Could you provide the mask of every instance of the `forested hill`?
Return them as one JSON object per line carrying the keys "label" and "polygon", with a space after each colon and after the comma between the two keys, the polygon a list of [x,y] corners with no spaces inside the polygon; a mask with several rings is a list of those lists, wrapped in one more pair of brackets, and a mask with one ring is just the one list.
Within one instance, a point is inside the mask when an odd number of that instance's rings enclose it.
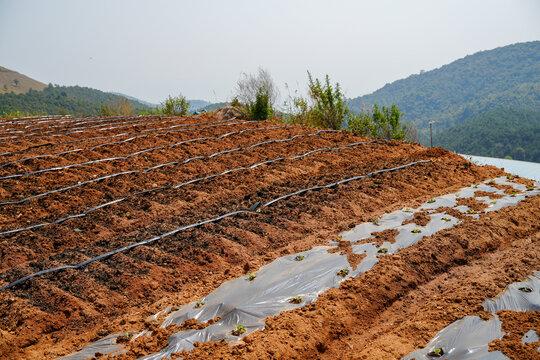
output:
{"label": "forested hill", "polygon": [[536,162],[540,162],[540,111],[506,108],[497,108],[484,113],[474,118],[465,121],[440,133],[434,137],[434,145],[443,147],[459,153],[482,156],[502,158],[509,156],[515,160],[520,160]]}
{"label": "forested hill", "polygon": [[[16,116],[17,111],[22,115],[37,115],[60,114],[85,115],[96,115],[100,113],[102,105],[109,105],[111,100],[115,101],[118,97],[117,95],[90,88],[77,86],[54,86],[50,84],[41,91],[31,90],[23,94],[8,93],[4,94],[0,94],[0,116]],[[136,101],[131,101],[131,105],[135,113],[149,108],[147,106]]]}
{"label": "forested hill", "polygon": [[363,104],[369,106],[375,103],[382,105],[396,104],[399,109],[405,112],[406,119],[415,121],[424,140],[430,121],[435,121],[434,132],[441,131],[482,113],[488,110],[503,106],[534,110],[540,110],[540,41],[520,43],[480,52],[470,55],[437,69],[410,76],[387,85],[371,94],[349,100],[354,111],[361,111]]}

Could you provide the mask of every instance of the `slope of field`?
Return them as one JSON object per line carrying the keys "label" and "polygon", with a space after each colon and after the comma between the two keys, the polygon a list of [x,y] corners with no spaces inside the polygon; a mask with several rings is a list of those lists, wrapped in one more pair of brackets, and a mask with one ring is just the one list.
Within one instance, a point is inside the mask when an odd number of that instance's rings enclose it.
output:
{"label": "slope of field", "polygon": [[[73,352],[108,335],[152,329],[155,336],[123,357],[137,358],[162,348],[174,328],[159,332],[150,316],[170,306],[178,307],[205,296],[226,281],[253,271],[279,257],[323,245],[360,222],[374,221],[387,212],[418,205],[434,197],[504,174],[499,168],[477,166],[448,151],[395,141],[374,141],[341,131],[319,131],[313,128],[275,123],[216,119],[210,116],[183,118],[153,116],[149,117],[77,118],[67,117],[8,119],[0,121],[0,288],[24,280],[0,291],[0,359],[53,359]],[[540,267],[537,250],[539,196],[476,220],[464,217],[460,225],[427,238],[397,254],[384,257],[370,272],[346,281],[311,305],[268,319],[266,330],[251,334],[233,348],[225,343],[203,344],[189,358],[384,358],[402,356],[426,343],[435,332],[468,311],[474,311],[479,301],[500,291],[508,281],[524,277]],[[331,187],[302,192],[297,191],[368,174],[373,175]],[[40,271],[76,264],[80,266],[32,276]],[[265,207],[256,207],[293,192],[299,193]],[[424,160],[430,160],[381,174],[376,172]],[[183,328],[205,326],[191,320]],[[217,221],[203,222],[226,214],[235,214]],[[110,253],[141,241],[139,246]],[[489,269],[482,277],[474,276],[481,269]],[[105,254],[100,260],[84,262]]]}
{"label": "slope of field", "polygon": [[31,89],[39,91],[43,90],[47,85],[45,84],[19,73],[0,66],[0,94],[8,93],[12,92],[16,94],[22,94],[27,93]]}
{"label": "slope of field", "polygon": [[502,106],[533,110],[540,110],[540,41],[515,44],[473,54],[431,71],[422,72],[386,85],[374,93],[351,99],[350,104],[354,110],[361,111],[364,105],[368,107],[375,103],[388,106],[394,104],[406,114],[406,118],[415,122],[423,139],[428,139],[430,121],[436,121],[434,129],[436,133],[482,113],[488,110]]}

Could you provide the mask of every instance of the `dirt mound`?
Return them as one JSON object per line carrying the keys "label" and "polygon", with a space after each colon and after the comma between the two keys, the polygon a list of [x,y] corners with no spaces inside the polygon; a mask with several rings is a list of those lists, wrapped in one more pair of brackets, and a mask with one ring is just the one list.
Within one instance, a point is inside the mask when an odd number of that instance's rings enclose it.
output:
{"label": "dirt mound", "polygon": [[233,118],[246,120],[248,119],[248,115],[241,110],[235,107],[231,106],[225,106],[214,111],[214,116],[219,119],[231,119]]}

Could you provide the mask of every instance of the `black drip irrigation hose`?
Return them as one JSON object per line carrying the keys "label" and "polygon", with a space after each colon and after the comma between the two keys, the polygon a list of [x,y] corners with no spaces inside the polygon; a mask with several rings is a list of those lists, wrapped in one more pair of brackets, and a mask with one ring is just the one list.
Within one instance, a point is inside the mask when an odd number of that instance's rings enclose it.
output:
{"label": "black drip irrigation hose", "polygon": [[[126,136],[134,133],[132,132],[101,136],[97,137],[79,139],[63,142],[51,144],[51,143],[33,146],[23,149],[2,153],[1,152],[0,156],[4,156],[8,155],[23,152],[35,148],[52,145],[52,146],[68,144],[72,143],[90,141],[100,139],[112,138],[122,136]],[[172,132],[179,132],[188,131],[201,130],[213,127],[233,125],[244,124],[255,122],[256,121],[244,121],[225,124],[218,124],[234,120],[237,118],[232,118],[232,119],[216,121],[212,121],[200,123],[188,124],[182,124],[188,126],[196,126],[210,124],[216,124],[218,125],[211,125],[199,128],[191,128],[179,130],[173,130],[160,134],[151,135],[155,137],[167,135]],[[106,143],[97,145],[90,149],[96,148],[102,146],[119,143],[120,142],[110,142]],[[156,131],[169,128],[160,128],[158,129],[145,129],[148,131]],[[149,135],[143,135],[130,138],[131,140],[140,137],[146,137],[151,136]]]}
{"label": "black drip irrigation hose", "polygon": [[[72,269],[77,269],[85,266],[91,263],[137,247],[142,245],[146,245],[162,239],[171,236],[188,229],[198,227],[206,224],[215,222],[244,213],[251,212],[247,209],[228,213],[214,218],[213,218],[184,226],[146,240],[131,244],[103,254],[74,265],[66,265],[43,270],[29,275],[12,282],[0,289],[0,291],[6,290],[34,277],[61,270]],[[375,171],[367,174],[346,179],[330,184],[308,188],[285,195],[259,206],[267,207],[272,205],[279,201],[287,199],[293,196],[301,194],[309,191],[318,190],[326,188],[330,188],[353,181],[369,177],[379,173],[394,171],[412,166],[417,164],[430,162],[432,160],[420,160],[396,167]],[[257,208],[257,202],[251,209]]]}
{"label": "black drip irrigation hose", "polygon": [[[170,120],[141,124],[120,126],[116,126],[94,130],[98,132],[128,127],[139,126],[144,126],[152,124],[179,121],[185,120],[185,118],[176,118]],[[72,132],[60,134],[56,134],[39,136],[33,138],[32,140],[43,138],[54,137],[66,136],[77,133],[84,133],[90,131],[82,130],[78,130]],[[234,119],[215,121],[210,121],[202,123],[190,124],[182,124],[173,127],[184,126],[188,126],[199,125],[207,123],[216,123],[230,121]],[[0,142],[0,145],[5,144],[13,144],[22,142],[22,140],[18,141]],[[96,138],[88,138],[84,139],[78,139],[78,141],[85,141],[94,139]],[[69,141],[53,144],[56,145],[63,144],[72,142],[74,141]],[[154,129],[145,129],[150,131]],[[115,135],[110,135],[108,136],[112,137]],[[40,135],[38,134],[31,134],[34,135]],[[164,127],[159,129],[165,129]]]}
{"label": "black drip irrigation hose", "polygon": [[[38,228],[49,225],[58,224],[70,219],[83,217],[94,211],[126,200],[132,197],[142,195],[147,193],[169,189],[176,189],[186,185],[214,178],[218,176],[225,175],[236,171],[245,170],[274,162],[285,160],[285,158],[279,158],[262,162],[248,167],[229,170],[221,173],[207,176],[176,185],[172,186],[166,186],[149,189],[130,194],[122,198],[113,200],[103,204],[94,207],[82,213],[77,214],[58,219],[52,222],[36,224],[28,227],[9,230],[0,232],[0,236],[17,233]],[[233,151],[248,150],[260,145],[268,144],[268,141],[250,146],[249,148],[239,148],[217,153],[207,156],[208,159],[219,154],[229,153]],[[319,149],[320,150],[339,150],[362,144],[377,142],[381,140],[374,140],[374,141],[355,143],[343,147]],[[197,159],[205,159],[201,156],[196,156],[174,164],[184,164]],[[297,135],[288,139],[275,140],[271,142],[292,141],[300,136]],[[318,135],[322,132],[334,131],[336,130],[319,130],[318,132],[302,136],[313,136]],[[144,171],[145,172],[156,169],[158,167],[173,164],[171,163],[167,163],[161,165],[155,166]],[[70,189],[83,184],[82,183],[58,190]],[[297,158],[306,156],[313,151],[296,157]],[[115,175],[121,175],[124,173],[112,174]],[[37,195],[31,198],[39,197]],[[28,200],[30,198],[22,200]]]}
{"label": "black drip irrigation hose", "polygon": [[[0,178],[0,180],[25,177],[42,173],[47,172],[63,170],[97,163],[118,160],[125,160],[143,153],[170,148],[189,142],[216,139],[218,140],[230,135],[242,133],[246,131],[239,131],[235,132],[231,132],[217,137],[213,137],[194,139],[179,142],[169,146],[162,146],[144,149],[124,156],[98,159],[85,162],[56,167],[38,170],[28,173],[7,175]],[[172,130],[168,132],[177,131],[186,131],[185,130]],[[130,138],[125,140],[130,142],[134,138]],[[288,125],[284,125],[280,127],[288,127]],[[266,129],[264,128],[254,128],[257,129]],[[273,129],[274,127],[267,128],[268,129]],[[126,142],[124,140],[118,143]],[[36,156],[37,159],[42,156]],[[250,128],[245,130],[251,130]]]}
{"label": "black drip irrigation hose", "polygon": [[[134,136],[120,141],[103,143],[86,149],[80,148],[52,154],[48,154],[38,155],[21,159],[16,160],[0,165],[0,169],[1,168],[17,163],[34,159],[58,156],[64,155],[70,153],[82,151],[92,151],[98,148],[106,146],[122,144],[139,138],[163,136],[171,132],[169,131],[163,134],[149,135],[144,135]],[[248,123],[250,122],[236,122],[234,123],[220,124],[209,126],[179,130],[180,131],[201,130],[213,127],[226,126],[242,124]]]}
{"label": "black drip irrigation hose", "polygon": [[[204,159],[206,156],[197,156],[185,160],[165,163],[161,164],[142,170],[136,170],[128,171],[107,175],[102,177],[81,182],[74,185],[61,188],[42,193],[26,198],[4,202],[0,203],[0,206],[19,204],[21,204],[29,200],[64,191],[92,183],[121,175],[124,175],[138,173],[144,173],[169,165],[174,165],[185,164],[196,159]],[[170,148],[182,144],[190,143],[196,141],[200,141],[212,139],[220,139],[233,134],[238,134],[249,131],[273,129],[286,127],[288,126],[275,126],[272,127],[245,129],[238,132],[227,133],[217,137],[212,137],[192,139],[173,144]],[[207,158],[211,158],[215,156],[215,154],[213,154]]]}

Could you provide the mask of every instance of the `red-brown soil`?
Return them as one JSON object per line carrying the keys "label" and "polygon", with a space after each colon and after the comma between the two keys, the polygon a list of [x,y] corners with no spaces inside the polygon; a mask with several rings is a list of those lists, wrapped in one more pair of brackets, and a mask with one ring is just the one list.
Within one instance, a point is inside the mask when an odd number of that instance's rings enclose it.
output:
{"label": "red-brown soil", "polygon": [[[0,286],[43,269],[79,262],[117,248],[190,224],[237,210],[249,209],[255,202],[265,202],[291,192],[419,160],[434,160],[319,191],[307,192],[262,209],[191,229],[91,264],[79,270],[67,270],[40,276],[0,293],[0,359],[51,359],[70,353],[109,334],[150,329],[147,317],[171,305],[180,306],[204,296],[227,280],[245,274],[245,268],[256,269],[278,257],[326,244],[344,230],[401,208],[417,206],[427,200],[505,173],[496,168],[477,166],[442,148],[427,149],[417,144],[390,141],[362,145],[339,151],[317,152],[297,160],[290,159],[184,186],[141,195],[62,223],[0,237]],[[437,331],[462,316],[479,312],[483,300],[498,293],[509,283],[524,278],[540,266],[539,251],[540,198],[534,197],[476,220],[466,216],[456,228],[445,230],[391,256],[386,256],[370,271],[322,295],[317,302],[267,320],[266,330],[255,332],[233,347],[225,343],[200,344],[187,358],[353,358],[380,359],[397,358],[425,344]],[[141,190],[170,185],[280,157],[291,157],[313,150],[370,140],[341,131],[266,145],[151,171],[112,178],[25,202],[0,207],[0,231],[56,220]],[[315,133],[315,129],[298,126],[264,129],[147,152],[125,160],[111,161],[1,181],[0,202],[18,199],[121,171],[140,170],[156,165],[297,135]],[[53,134],[68,134],[71,122],[57,128],[38,128],[27,130],[38,134],[0,145],[0,152],[19,151],[0,158],[1,163],[33,156],[89,147],[142,134],[164,133],[168,130],[142,131],[183,124],[217,121],[210,116],[184,119],[149,117],[151,124],[106,130],[41,137],[38,133],[54,129]],[[130,154],[144,149],[251,128],[275,126],[281,124],[262,122],[175,132],[68,154],[24,161],[0,169],[0,176]],[[140,340],[126,359],[157,350],[165,344],[169,328],[146,340]],[[130,135],[55,145],[55,143],[126,133]],[[104,119],[104,127],[141,118],[128,119]],[[11,124],[7,128],[23,129],[23,125]],[[344,244],[338,251],[349,252]]]}

